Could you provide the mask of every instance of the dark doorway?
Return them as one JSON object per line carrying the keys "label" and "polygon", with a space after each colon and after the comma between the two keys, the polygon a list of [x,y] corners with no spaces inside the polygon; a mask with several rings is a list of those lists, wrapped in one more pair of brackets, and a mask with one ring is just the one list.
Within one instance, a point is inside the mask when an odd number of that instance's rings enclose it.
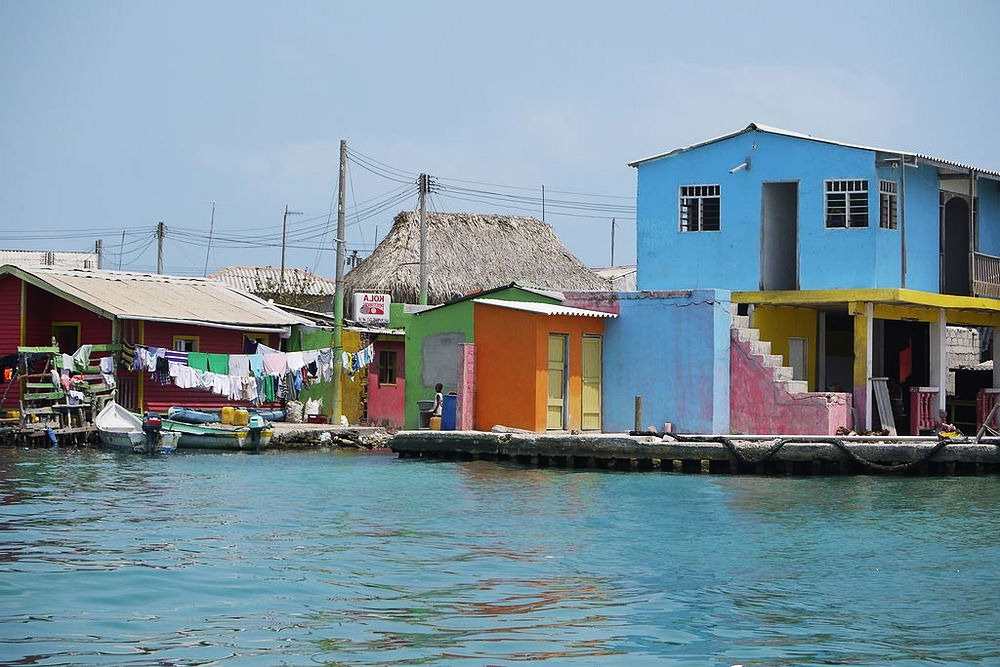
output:
{"label": "dark doorway", "polygon": [[797,260],[797,208],[798,182],[762,183],[761,285],[761,290],[794,290],[798,288]]}
{"label": "dark doorway", "polygon": [[61,353],[70,354],[75,353],[80,346],[80,325],[75,323],[54,323],[52,326],[52,337],[56,345]]}
{"label": "dark doorway", "polygon": [[885,320],[881,323],[883,327],[882,346],[882,373],[888,380],[889,396],[897,432],[901,434],[910,433],[910,391],[911,387],[928,386],[930,381],[929,344],[929,324],[921,322]]}
{"label": "dark doorway", "polygon": [[854,352],[854,325],[853,318],[845,313],[827,312],[824,319],[825,323],[825,347],[822,351],[824,355],[824,381],[820,391],[852,392],[854,388],[853,374]]}
{"label": "dark doorway", "polygon": [[969,253],[970,242],[969,227],[969,205],[963,197],[953,196],[946,201],[943,208],[941,225],[942,259],[942,292],[946,294],[970,296]]}

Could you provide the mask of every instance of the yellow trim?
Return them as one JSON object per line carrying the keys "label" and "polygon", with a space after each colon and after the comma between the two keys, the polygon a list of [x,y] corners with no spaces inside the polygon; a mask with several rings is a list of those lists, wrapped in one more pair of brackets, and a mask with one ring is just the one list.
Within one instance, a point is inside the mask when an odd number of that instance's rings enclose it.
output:
{"label": "yellow trim", "polygon": [[178,341],[184,341],[193,343],[191,351],[198,352],[200,348],[200,336],[194,335],[195,336],[187,335],[173,335],[171,349],[173,350],[177,350],[177,345]]}
{"label": "yellow trim", "polygon": [[76,330],[76,345],[73,351],[74,352],[79,349],[82,343],[81,337],[82,323],[79,321],[52,321],[50,324],[50,338],[54,338],[54,329],[57,327],[74,327]]}
{"label": "yellow trim", "polygon": [[[837,305],[847,306],[851,314],[864,313],[864,302],[871,302],[890,319],[914,318],[923,321],[937,321],[937,309],[945,309],[948,323],[958,325],[1000,327],[1000,299],[945,295],[907,289],[882,288],[868,289],[773,291],[732,291],[731,298],[733,303],[812,306]],[[896,306],[904,309],[886,308],[882,306]]]}
{"label": "yellow trim", "polygon": [[20,337],[19,346],[26,346],[27,323],[26,318],[26,308],[27,286],[27,282],[22,279],[21,282],[20,309],[20,330],[19,335]]}
{"label": "yellow trim", "polygon": [[[145,374],[141,370],[137,372],[137,401],[139,412],[144,413],[145,411],[144,396],[144,384]],[[145,322],[141,319],[138,323],[138,336],[140,345],[145,345]]]}

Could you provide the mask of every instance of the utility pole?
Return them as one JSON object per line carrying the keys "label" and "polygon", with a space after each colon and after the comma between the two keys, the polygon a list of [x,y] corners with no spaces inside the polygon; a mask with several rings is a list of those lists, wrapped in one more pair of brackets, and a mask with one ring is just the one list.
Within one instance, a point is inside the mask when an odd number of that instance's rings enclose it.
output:
{"label": "utility pole", "polygon": [[545,188],[544,183],[541,187],[541,191],[542,199],[541,197],[542,215],[542,222],[545,222]]}
{"label": "utility pole", "polygon": [[427,285],[428,281],[427,268],[427,246],[426,211],[426,195],[428,191],[428,175],[421,173],[418,180],[419,199],[420,251],[419,255],[420,263],[420,269],[419,273],[420,285],[419,302],[422,306],[427,304]]}
{"label": "utility pole", "polygon": [[285,285],[285,256],[287,229],[287,221],[289,215],[300,215],[302,212],[289,211],[288,205],[286,204],[283,217],[281,254],[281,263],[279,285],[279,289],[283,294]]}
{"label": "utility pole", "polygon": [[209,261],[212,238],[214,227],[214,218],[216,203],[217,202],[213,201],[211,203],[212,207],[210,223],[210,230],[208,240],[208,247],[206,252],[205,269],[204,267],[203,277],[207,277],[207,270]]}
{"label": "utility pole", "polygon": [[165,235],[165,226],[162,220],[158,222],[156,231],[157,243],[157,274],[163,274],[163,242]]}
{"label": "utility pole", "polygon": [[120,247],[119,256],[118,269],[120,272],[122,265],[122,261],[124,242],[126,233],[126,229],[123,229],[121,242]]}
{"label": "utility pole", "polygon": [[342,406],[340,386],[342,363],[342,341],[344,286],[345,214],[345,192],[347,161],[347,147],[346,140],[340,140],[338,193],[337,234],[336,239],[336,264],[332,361],[334,369],[332,373],[332,416],[336,424],[340,423],[342,412]]}
{"label": "utility pole", "polygon": [[615,242],[615,218],[612,218],[611,225],[611,247],[610,251],[611,255],[610,260],[610,266],[615,266],[614,254]]}
{"label": "utility pole", "polygon": [[100,270],[102,267],[103,243],[101,239],[95,240],[95,253],[97,257],[97,264],[96,268]]}

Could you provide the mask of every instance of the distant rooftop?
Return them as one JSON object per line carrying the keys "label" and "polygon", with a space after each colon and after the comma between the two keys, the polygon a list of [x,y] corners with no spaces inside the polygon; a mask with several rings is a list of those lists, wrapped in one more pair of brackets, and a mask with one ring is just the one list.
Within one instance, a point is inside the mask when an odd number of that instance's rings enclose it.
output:
{"label": "distant rooftop", "polygon": [[[280,291],[281,283],[281,269],[274,267],[231,266],[217,272],[209,277],[223,282],[233,288],[254,294],[271,293]],[[326,296],[335,294],[335,282],[303,269],[285,268],[285,290],[310,296]]]}
{"label": "distant rooftop", "polygon": [[98,255],[94,252],[50,251],[38,250],[0,250],[0,265],[31,266],[48,266],[68,268],[98,269]]}

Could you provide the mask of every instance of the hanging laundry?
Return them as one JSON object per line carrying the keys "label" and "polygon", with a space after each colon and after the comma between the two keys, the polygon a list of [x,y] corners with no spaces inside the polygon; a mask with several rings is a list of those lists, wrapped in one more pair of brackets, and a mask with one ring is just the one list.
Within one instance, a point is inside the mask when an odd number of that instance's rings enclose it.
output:
{"label": "hanging laundry", "polygon": [[61,356],[61,364],[59,368],[73,370],[73,356],[68,354],[63,353]]}
{"label": "hanging laundry", "polygon": [[206,353],[196,352],[189,352],[188,357],[188,365],[192,368],[202,371],[208,371],[208,356]]}
{"label": "hanging laundry", "polygon": [[129,369],[133,367],[135,355],[134,346],[123,342],[122,346],[121,359],[122,367],[125,369]]}
{"label": "hanging laundry", "polygon": [[318,370],[318,376],[321,381],[328,382],[332,379],[332,350],[329,348],[318,350],[317,360]]}
{"label": "hanging laundry", "polygon": [[286,361],[289,370],[294,372],[295,370],[300,369],[304,364],[305,366],[302,352],[288,352],[286,355]]}
{"label": "hanging laundry", "polygon": [[263,364],[265,372],[269,375],[282,375],[288,371],[286,354],[282,352],[273,352],[263,354]]}
{"label": "hanging laundry", "polygon": [[303,359],[303,365],[308,365],[317,361],[319,354],[320,350],[312,349],[314,350],[306,350],[302,351]]}
{"label": "hanging laundry", "polygon": [[258,341],[244,334],[243,339],[243,343],[242,348],[243,354],[250,355],[256,354],[258,351]]}
{"label": "hanging laundry", "polygon": [[132,370],[137,372],[143,369],[145,365],[145,348],[136,344],[133,350],[133,362],[131,366]]}
{"label": "hanging laundry", "polygon": [[263,354],[271,354],[279,352],[279,350],[270,347],[264,343],[258,342],[256,353]]}
{"label": "hanging laundry", "polygon": [[215,373],[227,375],[229,374],[229,354],[218,354],[208,353],[208,370]]}
{"label": "hanging laundry", "polygon": [[166,350],[165,356],[170,362],[187,364],[188,360],[189,352],[174,350]]}
{"label": "hanging laundry", "polygon": [[74,370],[85,371],[90,365],[90,356],[93,346],[89,344],[84,344],[72,355],[73,363],[72,365]]}
{"label": "hanging laundry", "polygon": [[59,371],[56,369],[51,369],[51,380],[53,385],[57,388],[61,387],[61,380]]}
{"label": "hanging laundry", "polygon": [[111,355],[100,359],[99,364],[100,371],[103,373],[108,374],[114,373],[114,359]]}
{"label": "hanging laundry", "polygon": [[163,385],[169,385],[171,381],[169,370],[169,366],[170,362],[164,356],[156,358],[156,363],[155,370],[153,374],[153,381]]}
{"label": "hanging laundry", "polygon": [[264,375],[263,356],[262,354],[253,354],[248,356],[249,362],[250,370],[253,375],[260,377]]}
{"label": "hanging laundry", "polygon": [[248,355],[230,355],[229,360],[229,374],[232,376],[246,376],[250,374],[250,360]]}
{"label": "hanging laundry", "polygon": [[264,381],[264,394],[266,402],[274,402],[276,397],[275,384],[275,377],[270,375],[265,375],[263,379]]}

